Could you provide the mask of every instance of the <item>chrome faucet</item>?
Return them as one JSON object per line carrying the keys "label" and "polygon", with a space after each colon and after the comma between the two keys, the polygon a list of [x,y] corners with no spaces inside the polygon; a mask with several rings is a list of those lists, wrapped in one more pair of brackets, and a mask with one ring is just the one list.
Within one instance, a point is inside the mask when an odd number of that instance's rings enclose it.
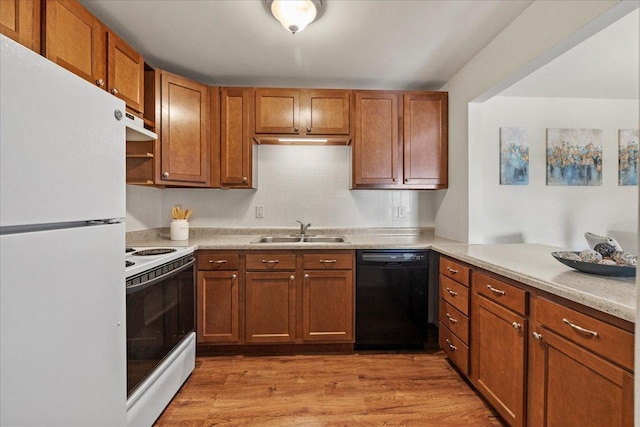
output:
{"label": "chrome faucet", "polygon": [[311,226],[310,222],[309,224],[305,224],[302,222],[297,220],[296,223],[297,221],[300,225],[300,235],[304,237],[307,231],[307,229]]}

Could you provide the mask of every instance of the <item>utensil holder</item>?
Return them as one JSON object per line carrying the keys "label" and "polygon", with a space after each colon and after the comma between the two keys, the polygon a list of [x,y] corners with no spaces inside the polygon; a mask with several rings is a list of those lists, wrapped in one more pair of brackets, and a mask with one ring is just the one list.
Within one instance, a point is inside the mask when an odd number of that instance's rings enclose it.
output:
{"label": "utensil holder", "polygon": [[170,228],[170,240],[188,240],[189,236],[189,224],[186,219],[176,219],[171,221]]}

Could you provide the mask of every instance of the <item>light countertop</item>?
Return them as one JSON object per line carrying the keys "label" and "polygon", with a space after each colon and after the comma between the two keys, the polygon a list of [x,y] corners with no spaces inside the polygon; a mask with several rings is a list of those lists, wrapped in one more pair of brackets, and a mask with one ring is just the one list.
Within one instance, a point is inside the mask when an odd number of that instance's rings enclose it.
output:
{"label": "light countertop", "polygon": [[188,241],[170,241],[168,229],[154,229],[127,233],[127,246],[190,246],[202,250],[279,250],[398,249],[430,249],[541,290],[567,299],[634,323],[636,312],[636,286],[635,277],[625,278],[597,276],[579,272],[558,262],[551,256],[551,252],[566,249],[538,244],[465,244],[433,236],[433,228],[343,229],[313,229],[314,233],[320,235],[340,235],[346,237],[349,243],[279,243],[257,244],[251,242],[264,235],[297,233],[297,229],[236,229],[192,228]]}

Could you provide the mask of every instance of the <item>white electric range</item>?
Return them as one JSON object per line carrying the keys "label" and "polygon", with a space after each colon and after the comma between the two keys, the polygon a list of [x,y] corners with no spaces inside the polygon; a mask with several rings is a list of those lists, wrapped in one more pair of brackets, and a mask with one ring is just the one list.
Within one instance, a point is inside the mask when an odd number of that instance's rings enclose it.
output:
{"label": "white electric range", "polygon": [[166,263],[191,254],[194,252],[194,248],[190,246],[185,247],[126,247],[126,259],[125,274],[127,279],[133,276],[144,272]]}

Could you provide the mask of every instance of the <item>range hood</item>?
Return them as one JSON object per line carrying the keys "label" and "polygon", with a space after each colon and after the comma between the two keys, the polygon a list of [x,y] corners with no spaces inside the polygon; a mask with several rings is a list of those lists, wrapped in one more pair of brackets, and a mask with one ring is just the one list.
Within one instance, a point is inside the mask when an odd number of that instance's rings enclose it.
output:
{"label": "range hood", "polygon": [[144,123],[142,119],[133,115],[129,113],[125,113],[126,139],[128,141],[145,141],[156,140],[158,139],[157,134],[149,130],[144,128]]}

